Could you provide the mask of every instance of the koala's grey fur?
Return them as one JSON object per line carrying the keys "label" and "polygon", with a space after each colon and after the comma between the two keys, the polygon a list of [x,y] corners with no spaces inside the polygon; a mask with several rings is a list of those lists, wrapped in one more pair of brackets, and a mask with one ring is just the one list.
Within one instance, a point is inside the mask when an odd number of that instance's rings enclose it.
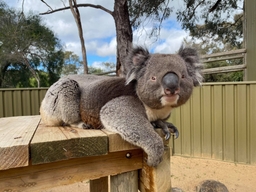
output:
{"label": "koala's grey fur", "polygon": [[199,85],[202,78],[199,71],[195,65],[199,62],[199,58],[195,49],[181,47],[178,54],[151,54],[145,49],[138,47],[132,50],[123,66],[123,77],[112,77],[88,75],[73,75],[62,78],[51,86],[42,102],[40,110],[43,122],[49,126],[69,125],[74,127],[99,129],[104,128],[115,132],[121,135],[123,139],[142,148],[147,153],[148,157],[147,163],[151,166],[155,166],[160,163],[164,151],[164,147],[162,139],[154,130],[153,126],[159,126],[163,128],[164,133],[168,135],[169,131],[178,133],[175,127],[170,123],[164,121],[169,118],[172,109],[185,103],[189,98],[192,92],[194,86]]}

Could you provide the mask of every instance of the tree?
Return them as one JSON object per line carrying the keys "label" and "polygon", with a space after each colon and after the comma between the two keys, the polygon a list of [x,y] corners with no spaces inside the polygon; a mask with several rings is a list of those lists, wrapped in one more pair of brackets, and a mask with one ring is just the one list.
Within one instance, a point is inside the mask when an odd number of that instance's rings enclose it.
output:
{"label": "tree", "polygon": [[[24,71],[30,71],[30,73],[37,82],[37,86],[40,87],[40,77],[39,70],[50,70],[49,73],[51,73],[48,79],[52,82],[53,78],[57,79],[59,75],[55,67],[61,67],[63,58],[60,41],[49,28],[42,24],[41,18],[37,15],[30,13],[26,16],[21,12],[11,9],[4,3],[0,0],[0,40],[1,44],[0,49],[0,87],[4,86],[3,85],[4,81],[6,86],[10,77],[6,76],[7,73],[12,74],[20,74],[20,76],[24,76],[24,81],[26,78],[28,82],[29,78],[25,74]],[[30,83],[25,83],[24,85],[28,85]],[[23,86],[23,82],[19,84]],[[14,79],[18,80],[16,77]]]}
{"label": "tree", "polygon": [[79,59],[79,56],[78,56],[72,52],[70,51],[65,51],[64,56],[64,63],[61,74],[63,75],[78,74],[79,70],[80,68],[81,70],[82,63]]}
{"label": "tree", "polygon": [[[177,18],[181,23],[183,29],[189,30],[192,37],[200,39],[206,41],[210,39],[213,41],[218,41],[224,44],[229,43],[233,47],[240,48],[242,47],[243,31],[243,7],[238,7],[244,1],[240,0],[218,0],[214,1],[208,0],[183,0],[185,5],[183,9],[179,9],[177,13]],[[240,13],[236,12],[240,11]]]}
{"label": "tree", "polygon": [[113,63],[108,62],[104,62],[102,63],[97,67],[89,67],[89,73],[92,74],[96,74],[100,75],[104,74],[109,75],[113,74],[115,71],[115,64]]}
{"label": "tree", "polygon": [[[111,15],[115,22],[117,42],[117,50],[116,71],[119,75],[121,65],[124,61],[132,45],[133,36],[132,31],[132,27],[137,28],[147,19],[151,19],[157,21],[151,33],[152,36],[156,30],[156,29],[160,29],[161,23],[165,19],[169,16],[171,10],[168,6],[169,0],[166,1],[164,0],[146,1],[148,0],[114,0],[114,7],[113,11],[110,10],[102,6],[88,3],[82,4],[76,4],[75,7],[89,7],[101,10]],[[47,3],[43,1],[50,9],[46,12],[41,14],[43,15],[65,10],[70,8],[73,6],[69,6],[53,10]]]}

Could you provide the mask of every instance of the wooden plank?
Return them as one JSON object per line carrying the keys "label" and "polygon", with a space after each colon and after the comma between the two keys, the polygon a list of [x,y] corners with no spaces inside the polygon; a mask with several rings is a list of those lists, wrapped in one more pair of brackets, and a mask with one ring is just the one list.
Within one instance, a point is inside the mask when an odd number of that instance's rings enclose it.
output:
{"label": "wooden plank", "polygon": [[40,120],[40,116],[27,116],[25,117],[16,117],[0,118],[0,170],[18,167],[28,166],[29,160],[29,143],[38,125]]}
{"label": "wooden plank", "polygon": [[108,176],[104,177],[102,177],[98,179],[92,180],[90,180],[90,192],[107,192],[108,190]]}
{"label": "wooden plank", "polygon": [[141,192],[167,192],[171,191],[171,181],[170,162],[170,148],[166,147],[162,162],[156,167],[149,167],[144,160],[143,167],[140,171],[140,179],[139,188]]}
{"label": "wooden plank", "polygon": [[95,179],[103,177],[110,175],[115,175],[120,173],[125,172],[136,170],[142,168],[142,161],[143,155],[142,150],[131,150],[128,152],[133,154],[131,158],[126,158],[127,151],[117,152],[113,153],[109,153],[108,155],[70,159],[65,161],[36,165],[32,165],[28,167],[23,168],[19,168],[2,171],[0,171],[0,189],[3,191],[13,191],[32,192],[37,191],[62,185],[66,185],[85,180],[91,179]]}
{"label": "wooden plank", "polygon": [[110,191],[113,192],[123,192],[127,191],[128,192],[138,192],[138,171],[136,170],[134,171],[132,171],[123,173],[113,176],[110,177]]}
{"label": "wooden plank", "polygon": [[109,140],[108,139],[109,143],[109,152],[113,152],[127,150],[134,149],[138,149],[140,148],[129,143],[122,139],[120,135],[118,134],[105,129],[102,129],[103,132],[107,135]]}
{"label": "wooden plank", "polygon": [[236,50],[228,51],[224,52],[211,54],[203,55],[200,57],[203,59],[216,57],[225,56],[237,54],[244,53],[246,53],[246,49],[238,49]]}
{"label": "wooden plank", "polygon": [[[169,142],[164,140],[164,144],[165,146],[163,158],[162,162],[156,167],[151,167],[146,164],[146,158],[143,158],[143,166],[139,174],[140,175],[139,182],[139,188],[141,192],[170,192],[171,190],[171,178],[170,153],[170,148],[168,143]],[[157,129],[158,134],[163,138],[164,138],[164,134],[163,136],[161,129]],[[146,155],[144,152],[144,156],[146,157]]]}
{"label": "wooden plank", "polygon": [[244,58],[244,54],[240,54],[242,55],[234,56],[224,57],[224,56],[220,58],[214,59],[210,58],[209,60],[202,60],[201,62],[205,63],[209,63],[218,61],[231,60],[240,58]]}
{"label": "wooden plank", "polygon": [[205,74],[209,74],[224,73],[231,72],[240,71],[246,69],[246,65],[244,64],[239,64],[241,65],[236,65],[221,67],[210,68],[206,69],[202,69],[202,72],[205,76]]}
{"label": "wooden plank", "polygon": [[43,124],[40,124],[31,142],[30,149],[31,147],[31,160],[32,164],[37,164],[53,162],[72,158],[76,158],[97,155],[102,155],[108,153],[108,140],[107,135],[100,130],[85,130],[77,128],[63,127],[47,127]]}

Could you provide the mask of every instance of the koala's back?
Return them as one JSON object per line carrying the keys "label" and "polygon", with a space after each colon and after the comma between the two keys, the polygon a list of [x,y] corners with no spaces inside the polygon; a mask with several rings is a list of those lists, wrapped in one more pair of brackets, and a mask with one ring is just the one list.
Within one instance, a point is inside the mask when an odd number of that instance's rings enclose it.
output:
{"label": "koala's back", "polygon": [[135,95],[135,90],[133,85],[129,85],[125,86],[125,79],[120,77],[97,76],[93,75],[71,75],[67,77],[74,80],[78,83],[80,91],[80,101],[79,105],[80,115],[83,122],[90,125],[94,128],[101,128],[101,124],[99,119],[100,109],[109,101],[116,97],[123,95]]}

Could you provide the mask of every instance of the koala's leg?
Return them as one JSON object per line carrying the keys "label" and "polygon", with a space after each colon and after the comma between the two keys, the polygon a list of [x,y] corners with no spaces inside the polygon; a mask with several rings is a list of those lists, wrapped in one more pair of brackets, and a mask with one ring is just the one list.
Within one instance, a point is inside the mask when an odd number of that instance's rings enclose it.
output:
{"label": "koala's leg", "polygon": [[120,134],[123,139],[135,145],[140,147],[147,153],[148,157],[147,161],[148,165],[153,166],[157,165],[161,162],[164,151],[164,146],[162,138],[158,135],[151,124],[147,119],[144,107],[140,101],[140,100],[132,96],[121,96],[110,101],[101,108],[100,114],[100,118],[102,123],[105,128],[116,133]]}
{"label": "koala's leg", "polygon": [[179,132],[178,130],[172,123],[166,122],[162,120],[156,120],[158,121],[151,122],[155,129],[156,128],[161,128],[165,136],[165,139],[168,140],[170,139],[170,131],[173,134],[175,139],[177,139],[179,136]]}
{"label": "koala's leg", "polygon": [[42,102],[40,109],[40,113],[43,121],[46,125],[51,126],[55,126],[70,125],[74,127],[78,127],[83,128],[84,124],[81,120],[79,111],[80,95],[80,91],[79,86],[77,82],[71,79],[67,78],[63,78],[58,81],[51,86],[48,90]]}

